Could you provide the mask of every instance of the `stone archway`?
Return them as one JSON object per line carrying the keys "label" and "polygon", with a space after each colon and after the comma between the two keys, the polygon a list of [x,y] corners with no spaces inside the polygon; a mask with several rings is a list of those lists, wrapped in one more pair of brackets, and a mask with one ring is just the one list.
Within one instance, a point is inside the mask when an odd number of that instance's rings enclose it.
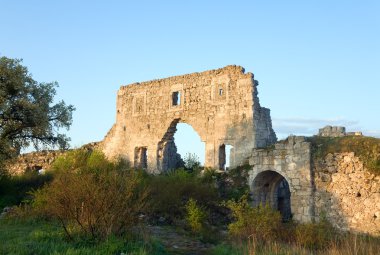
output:
{"label": "stone archway", "polygon": [[[182,156],[186,155],[180,155],[177,151],[177,146],[175,141],[174,136],[177,130],[177,126],[179,123],[183,123],[191,127],[193,131],[198,137],[201,142],[201,138],[197,131],[191,125],[184,121],[179,118],[173,120],[165,133],[162,138],[158,143],[157,148],[157,169],[161,172],[165,172],[169,170],[178,168],[184,166],[184,162]],[[203,154],[205,151],[203,148]]]}
{"label": "stone archway", "polygon": [[284,221],[290,220],[292,214],[291,211],[291,195],[290,191],[289,184],[285,177],[274,171],[268,170],[259,173],[253,181],[252,186],[253,187],[252,192],[253,205],[255,206],[269,204],[273,208],[280,212]]}

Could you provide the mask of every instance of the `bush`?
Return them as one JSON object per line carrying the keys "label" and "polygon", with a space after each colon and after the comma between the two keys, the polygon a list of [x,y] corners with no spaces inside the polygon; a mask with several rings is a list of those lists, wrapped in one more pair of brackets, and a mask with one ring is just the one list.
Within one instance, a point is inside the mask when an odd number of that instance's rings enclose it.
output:
{"label": "bush", "polygon": [[6,206],[19,205],[22,201],[26,200],[30,197],[29,192],[39,188],[53,179],[52,173],[39,174],[38,172],[27,172],[23,174],[15,176],[3,175],[0,176],[0,210]]}
{"label": "bush", "polygon": [[227,207],[232,211],[232,215],[234,220],[228,227],[230,235],[235,238],[239,240],[245,240],[249,237],[253,237],[255,240],[264,241],[275,240],[278,236],[278,232],[281,230],[282,220],[281,214],[277,211],[273,210],[268,204],[256,207],[252,207],[248,204],[246,196],[244,197],[238,202],[231,200],[226,203]]}
{"label": "bush", "polygon": [[186,169],[191,170],[196,170],[200,167],[201,163],[200,164],[199,158],[196,154],[192,153],[186,153],[184,160],[185,166]]}
{"label": "bush", "polygon": [[83,234],[93,239],[104,239],[112,234],[119,235],[127,231],[127,229],[137,222],[139,213],[144,210],[147,200],[147,189],[143,186],[144,180],[141,174],[132,170],[122,169],[123,164],[121,162],[115,163],[109,162],[101,152],[90,152],[79,150],[68,153],[55,161],[53,168],[56,176],[50,184],[39,190],[33,192],[34,199],[33,206],[38,213],[59,220],[67,236],[72,240],[74,233]]}
{"label": "bush", "polygon": [[157,176],[151,176],[149,182],[149,188],[151,192],[151,213],[155,216],[163,216],[169,221],[175,221],[179,219],[184,219],[185,213],[185,204],[191,197],[198,202],[196,203],[206,209],[207,209],[211,206],[219,203],[219,199],[216,187],[212,184],[203,182],[201,178],[194,173],[190,173],[183,169],[178,169],[178,170],[165,174]]}
{"label": "bush", "polygon": [[306,223],[297,225],[295,231],[295,238],[298,245],[311,249],[322,249],[328,247],[334,241],[334,239],[338,237],[338,232],[334,228],[323,216],[319,223]]}
{"label": "bush", "polygon": [[242,165],[244,166],[239,166],[235,168],[231,169],[226,173],[221,174],[218,179],[218,184],[221,196],[226,200],[235,200],[235,201],[239,199],[243,196],[248,194],[250,190],[247,181],[248,176],[248,172],[252,167],[248,165]]}
{"label": "bush", "polygon": [[185,208],[186,208],[186,219],[187,223],[190,227],[191,231],[194,233],[199,233],[202,231],[205,218],[206,218],[206,214],[203,208],[200,207],[195,200],[191,198],[188,201]]}

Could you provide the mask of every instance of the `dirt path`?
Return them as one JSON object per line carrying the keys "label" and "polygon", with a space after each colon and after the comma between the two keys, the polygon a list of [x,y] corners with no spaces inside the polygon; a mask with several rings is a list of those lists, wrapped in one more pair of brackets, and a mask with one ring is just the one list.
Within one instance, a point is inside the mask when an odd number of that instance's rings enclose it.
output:
{"label": "dirt path", "polygon": [[150,226],[148,228],[152,236],[158,239],[163,245],[170,254],[189,255],[203,255],[208,253],[213,246],[212,244],[207,244],[203,243],[196,238],[191,236],[183,230],[177,229],[173,227],[169,226]]}

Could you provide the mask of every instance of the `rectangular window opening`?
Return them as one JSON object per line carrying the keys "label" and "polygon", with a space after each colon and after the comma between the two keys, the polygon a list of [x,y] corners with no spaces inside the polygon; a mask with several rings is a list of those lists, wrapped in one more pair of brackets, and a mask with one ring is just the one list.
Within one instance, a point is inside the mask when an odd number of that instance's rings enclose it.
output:
{"label": "rectangular window opening", "polygon": [[223,90],[222,88],[219,88],[219,96],[223,96],[224,91]]}
{"label": "rectangular window opening", "polygon": [[176,106],[180,105],[181,101],[181,95],[180,91],[175,91],[177,92],[173,92],[172,95],[172,106]]}
{"label": "rectangular window opening", "polygon": [[134,164],[135,168],[142,169],[147,169],[147,160],[148,154],[147,147],[136,147],[135,150]]}

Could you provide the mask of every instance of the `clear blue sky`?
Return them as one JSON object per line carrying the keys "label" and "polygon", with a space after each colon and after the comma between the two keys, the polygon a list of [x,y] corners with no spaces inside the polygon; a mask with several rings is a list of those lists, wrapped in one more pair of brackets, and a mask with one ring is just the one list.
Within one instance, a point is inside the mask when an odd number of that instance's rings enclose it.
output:
{"label": "clear blue sky", "polygon": [[116,93],[120,85],[217,68],[232,64],[243,65],[247,71],[253,72],[260,83],[259,90],[260,104],[271,109],[274,128],[281,139],[290,134],[310,135],[316,133],[318,128],[326,124],[347,126],[347,130],[362,130],[366,135],[380,136],[380,1],[330,1],[132,1],[10,1],[0,0],[0,55],[15,58],[22,58],[37,81],[59,81],[58,97],[75,106],[74,122],[68,134],[72,137],[72,146],[79,146],[85,143],[102,139],[114,122]]}

